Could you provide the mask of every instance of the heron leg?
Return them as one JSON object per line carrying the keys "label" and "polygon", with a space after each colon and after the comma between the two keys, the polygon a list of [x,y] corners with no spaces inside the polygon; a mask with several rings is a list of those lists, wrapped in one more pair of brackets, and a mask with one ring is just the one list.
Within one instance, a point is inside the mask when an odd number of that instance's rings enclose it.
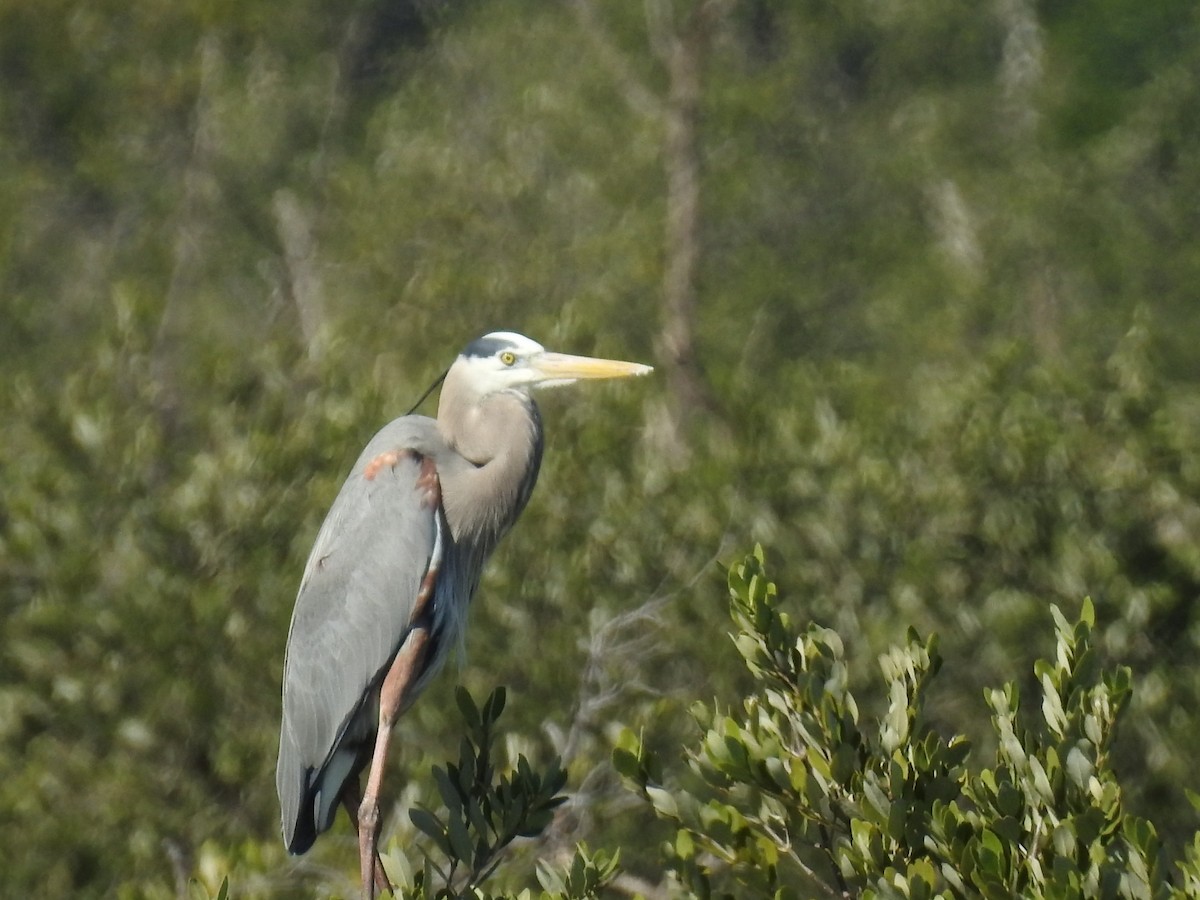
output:
{"label": "heron leg", "polygon": [[[358,817],[362,797],[356,777],[347,781],[341,797],[342,803],[348,814],[357,837],[361,835]],[[376,892],[381,893],[386,890],[394,891],[394,887],[388,879],[377,849],[374,855],[374,882]]]}
{"label": "heron leg", "polygon": [[364,900],[375,900],[376,893],[375,866],[378,859],[379,795],[392,729],[401,710],[405,708],[407,695],[423,671],[429,636],[429,629],[423,624],[412,628],[397,654],[380,688],[380,706],[378,730],[365,790],[358,810],[360,870]]}

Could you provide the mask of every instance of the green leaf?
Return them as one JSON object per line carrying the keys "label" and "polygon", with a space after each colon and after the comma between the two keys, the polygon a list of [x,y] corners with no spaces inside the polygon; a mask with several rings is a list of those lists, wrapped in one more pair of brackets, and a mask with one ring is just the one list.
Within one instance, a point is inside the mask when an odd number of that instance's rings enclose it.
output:
{"label": "green leaf", "polygon": [[1044,768],[1040,760],[1031,755],[1028,760],[1030,770],[1032,774],[1034,786],[1041,800],[1051,806],[1055,801],[1053,790]]}
{"label": "green leaf", "polygon": [[517,832],[520,837],[531,838],[539,836],[555,817],[552,809],[541,809],[530,812],[525,818],[524,823]]}
{"label": "green leaf", "polygon": [[[489,819],[477,798],[471,797],[467,801],[463,809],[469,822],[481,839],[486,839],[490,829]],[[494,806],[490,806],[494,816],[497,811]]]}
{"label": "green leaf", "polygon": [[460,685],[455,688],[455,699],[461,714],[468,727],[473,730],[480,728],[481,720],[479,710],[467,689]]}
{"label": "green leaf", "polygon": [[1200,794],[1190,789],[1185,788],[1184,791],[1189,802],[1195,811],[1200,812]]}
{"label": "green leaf", "polygon": [[621,775],[637,783],[642,775],[640,763],[636,755],[618,746],[612,752],[612,762],[615,770]]}
{"label": "green leaf", "polygon": [[431,772],[438,787],[439,794],[444,804],[451,810],[462,809],[462,794],[457,783],[450,776],[447,770],[439,766],[432,766]]}
{"label": "green leaf", "polygon": [[853,818],[850,823],[852,841],[860,856],[865,860],[872,861],[871,845],[873,836],[878,832],[875,826],[863,819]]}
{"label": "green leaf", "polygon": [[567,896],[567,887],[558,871],[547,860],[539,859],[536,863],[535,873],[538,881],[544,891],[550,894],[562,896]]}
{"label": "green leaf", "polygon": [[1044,674],[1042,678],[1043,696],[1042,710],[1045,721],[1053,733],[1060,737],[1064,737],[1067,729],[1067,718],[1060,698],[1049,674]]}
{"label": "green leaf", "polygon": [[651,785],[647,785],[646,793],[655,809],[662,817],[678,820],[679,812],[677,803],[673,795],[662,787]]}
{"label": "green leaf", "polygon": [[414,807],[409,810],[409,819],[417,829],[432,839],[447,857],[453,857],[453,850],[444,827],[434,814],[421,807]]}
{"label": "green leaf", "polygon": [[682,859],[690,859],[694,857],[696,850],[695,844],[690,832],[684,828],[677,831],[674,846],[674,851],[677,856]]}
{"label": "green leaf", "polygon": [[1085,597],[1082,603],[1080,614],[1080,620],[1085,623],[1090,627],[1095,627],[1095,612],[1094,605],[1090,597]]}
{"label": "green leaf", "polygon": [[1076,835],[1073,825],[1067,820],[1056,825],[1052,834],[1052,843],[1057,855],[1073,859],[1076,852]]}
{"label": "green leaf", "polygon": [[504,686],[498,686],[493,691],[486,701],[481,714],[483,723],[490,726],[498,720],[506,705],[506,690]]}
{"label": "green leaf", "polygon": [[467,826],[460,817],[451,817],[447,823],[447,834],[450,846],[455,857],[470,865],[475,864],[472,842]]}
{"label": "green leaf", "polygon": [[1065,767],[1068,776],[1075,785],[1085,790],[1095,770],[1093,763],[1078,744],[1068,751]]}

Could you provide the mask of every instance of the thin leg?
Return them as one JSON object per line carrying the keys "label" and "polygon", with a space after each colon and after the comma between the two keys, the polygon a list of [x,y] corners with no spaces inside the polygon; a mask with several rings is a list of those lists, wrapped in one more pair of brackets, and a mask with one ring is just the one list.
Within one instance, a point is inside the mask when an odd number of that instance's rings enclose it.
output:
{"label": "thin leg", "polygon": [[[348,780],[342,795],[342,802],[348,814],[357,837],[361,835],[358,820],[358,814],[362,799],[356,778]],[[386,890],[394,891],[394,887],[387,878],[380,856],[376,848],[374,859],[374,881],[376,893],[381,893]]]}
{"label": "thin leg", "polygon": [[378,855],[377,849],[379,818],[378,797],[393,725],[399,712],[405,705],[406,696],[423,669],[429,635],[427,627],[418,625],[410,631],[383,681],[380,691],[380,707],[378,731],[363,799],[358,811],[360,867],[364,900],[375,900],[374,866]]}

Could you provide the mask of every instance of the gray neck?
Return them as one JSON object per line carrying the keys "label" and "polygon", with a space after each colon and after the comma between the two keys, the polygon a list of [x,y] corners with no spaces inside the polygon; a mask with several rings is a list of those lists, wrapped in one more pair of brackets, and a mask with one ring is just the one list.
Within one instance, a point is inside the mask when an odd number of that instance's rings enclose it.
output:
{"label": "gray neck", "polygon": [[[458,454],[455,460],[438,461],[444,508],[452,535],[457,543],[473,543],[489,554],[503,534],[511,527],[529,499],[539,470],[542,450],[542,427],[537,408],[531,398],[515,391],[504,391],[466,400],[449,379],[455,374],[452,369],[443,390],[436,424],[443,437]],[[460,398],[455,402],[446,403],[447,396]]]}

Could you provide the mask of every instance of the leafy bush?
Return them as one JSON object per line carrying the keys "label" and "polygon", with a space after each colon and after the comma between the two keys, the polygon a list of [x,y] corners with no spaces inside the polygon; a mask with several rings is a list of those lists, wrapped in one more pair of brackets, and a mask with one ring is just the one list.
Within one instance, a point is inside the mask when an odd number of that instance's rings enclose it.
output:
{"label": "leafy bush", "polygon": [[431,852],[425,855],[424,870],[413,874],[406,856],[396,847],[389,856],[400,864],[401,876],[400,896],[415,899],[428,897],[485,896],[479,888],[497,869],[502,851],[519,837],[535,837],[552,821],[553,810],[567,798],[558,794],[566,782],[566,773],[554,762],[545,773],[534,772],[524,756],[519,756],[512,774],[498,773],[493,756],[496,734],[495,725],[505,704],[505,689],[497,688],[480,709],[465,690],[460,688],[455,696],[467,727],[457,764],[433,767],[432,774],[446,811],[440,816],[425,808],[417,806],[408,812],[413,825],[432,840],[438,855],[446,861],[439,866]]}
{"label": "leafy bush", "polygon": [[628,731],[614,753],[614,764],[676,832],[665,849],[666,863],[681,883],[696,896],[808,896],[817,893],[871,897],[1123,897],[1200,896],[1200,835],[1175,866],[1165,865],[1154,825],[1127,812],[1109,759],[1115,726],[1132,690],[1129,669],[1100,670],[1092,645],[1094,610],[1087,601],[1074,623],[1054,607],[1055,652],[1034,666],[1042,696],[1037,714],[1022,713],[1017,685],[987,691],[998,750],[980,769],[970,766],[970,745],[960,735],[945,739],[922,721],[922,705],[940,665],[936,637],[923,640],[911,629],[903,643],[879,657],[889,702],[876,721],[862,715],[849,689],[842,641],[834,631],[814,625],[802,630],[782,608],[775,585],[766,578],[761,548],[728,572],[736,646],[754,678],[755,688],[737,710],[697,703],[692,712],[704,735],[688,756],[693,781],[664,785],[662,762]]}

